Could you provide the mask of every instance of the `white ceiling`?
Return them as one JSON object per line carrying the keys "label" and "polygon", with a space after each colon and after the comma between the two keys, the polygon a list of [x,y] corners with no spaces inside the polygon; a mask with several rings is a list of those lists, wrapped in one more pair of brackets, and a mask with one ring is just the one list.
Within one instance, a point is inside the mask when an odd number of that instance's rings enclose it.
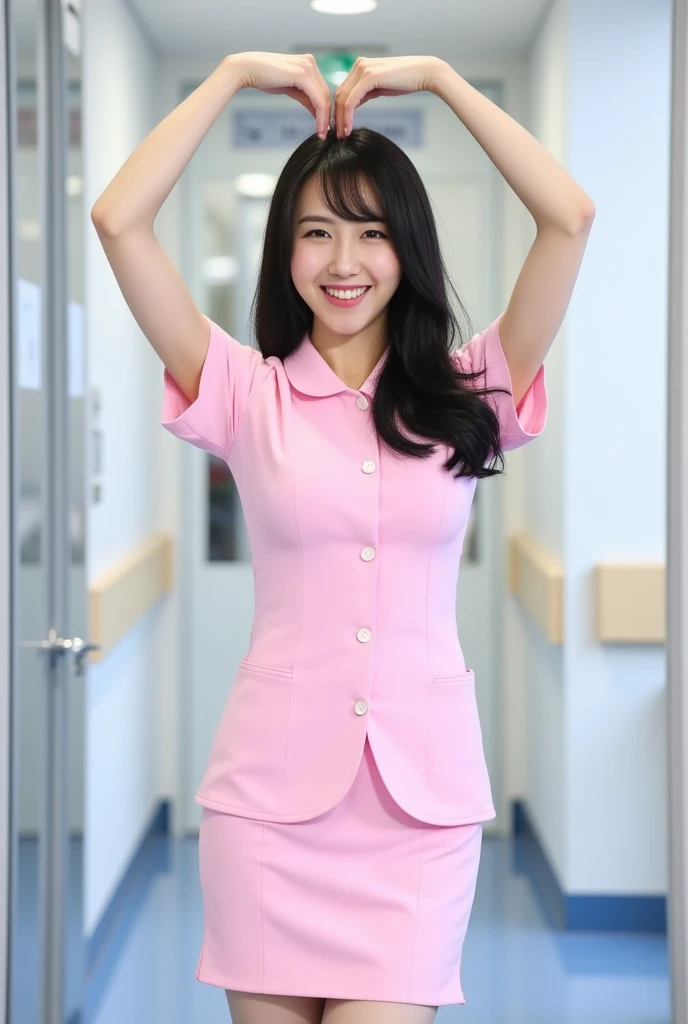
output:
{"label": "white ceiling", "polygon": [[146,28],[149,38],[160,52],[167,55],[202,55],[257,50],[281,52],[314,52],[327,48],[344,48],[361,55],[371,52],[394,54],[507,53],[518,52],[527,46],[539,20],[551,0],[381,0],[373,13],[351,16],[331,16],[312,11],[308,0],[194,0],[125,0]]}

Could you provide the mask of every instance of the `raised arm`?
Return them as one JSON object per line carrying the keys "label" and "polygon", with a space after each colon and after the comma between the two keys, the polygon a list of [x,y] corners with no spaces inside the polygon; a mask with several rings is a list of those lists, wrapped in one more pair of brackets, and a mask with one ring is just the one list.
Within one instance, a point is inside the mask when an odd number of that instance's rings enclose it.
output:
{"label": "raised arm", "polygon": [[162,205],[208,131],[229,100],[242,86],[241,70],[229,55],[196,90],[158,124],[131,155],[91,209],[91,218],[123,295],[141,329],[175,380],[191,401],[195,400],[209,341],[209,324],[197,308],[185,283],[154,234],[154,221]]}

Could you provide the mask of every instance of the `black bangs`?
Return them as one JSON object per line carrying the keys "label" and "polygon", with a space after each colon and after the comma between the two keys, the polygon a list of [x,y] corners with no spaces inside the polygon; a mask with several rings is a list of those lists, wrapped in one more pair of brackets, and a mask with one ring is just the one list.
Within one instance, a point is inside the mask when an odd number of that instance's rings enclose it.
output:
{"label": "black bangs", "polygon": [[365,184],[370,185],[372,192],[380,198],[369,173],[361,167],[361,161],[357,154],[347,155],[343,150],[332,147],[319,169],[318,180],[327,206],[337,215],[343,219],[362,222],[369,221],[387,221],[383,203],[378,207],[370,205],[364,192]]}

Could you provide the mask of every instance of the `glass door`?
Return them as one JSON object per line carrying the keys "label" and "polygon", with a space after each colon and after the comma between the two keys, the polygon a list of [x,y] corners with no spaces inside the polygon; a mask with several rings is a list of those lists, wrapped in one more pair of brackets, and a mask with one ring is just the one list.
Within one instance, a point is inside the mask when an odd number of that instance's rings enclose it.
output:
{"label": "glass door", "polygon": [[73,0],[9,0],[10,113],[14,131],[11,160],[12,413],[13,590],[12,594],[14,654],[11,684],[11,905],[9,947],[9,1024],[72,1024],[81,1019],[85,968],[83,924],[84,746],[84,678],[87,626],[87,599],[84,566],[85,449],[82,249],[84,236],[81,173],[81,105],[79,7]]}

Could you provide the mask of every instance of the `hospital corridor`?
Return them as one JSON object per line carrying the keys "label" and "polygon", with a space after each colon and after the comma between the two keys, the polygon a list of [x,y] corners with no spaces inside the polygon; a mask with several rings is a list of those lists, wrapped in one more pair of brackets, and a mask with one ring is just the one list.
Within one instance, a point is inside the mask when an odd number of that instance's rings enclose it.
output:
{"label": "hospital corridor", "polygon": [[0,1024],[688,1024],[688,186],[688,0],[194,0],[3,0],[0,53]]}

